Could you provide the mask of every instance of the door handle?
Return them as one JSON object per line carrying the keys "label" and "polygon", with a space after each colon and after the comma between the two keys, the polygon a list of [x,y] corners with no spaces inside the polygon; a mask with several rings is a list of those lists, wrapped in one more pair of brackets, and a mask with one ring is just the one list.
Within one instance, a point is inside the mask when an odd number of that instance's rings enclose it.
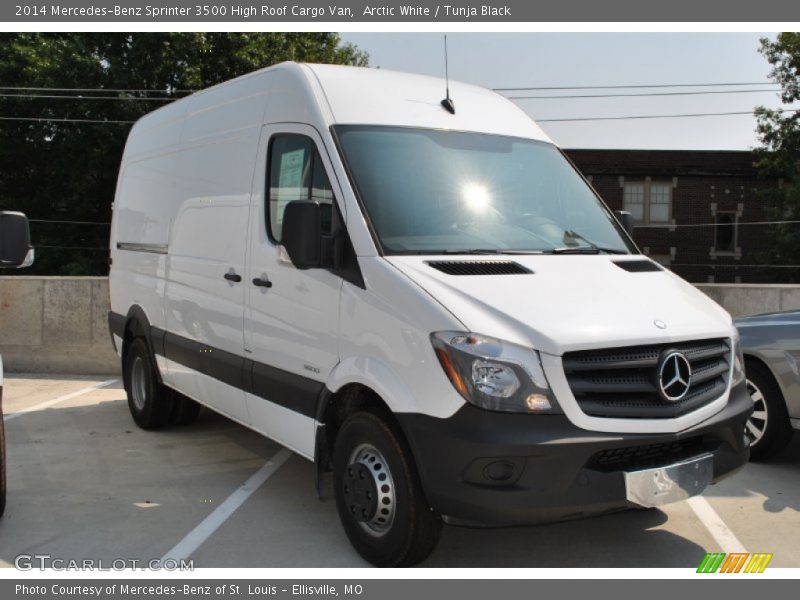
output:
{"label": "door handle", "polygon": [[270,288],[273,286],[272,282],[267,279],[261,278],[253,278],[252,283],[256,286],[261,287]]}
{"label": "door handle", "polygon": [[242,281],[242,276],[233,272],[229,272],[224,274],[224,278],[229,281],[233,282],[238,283]]}

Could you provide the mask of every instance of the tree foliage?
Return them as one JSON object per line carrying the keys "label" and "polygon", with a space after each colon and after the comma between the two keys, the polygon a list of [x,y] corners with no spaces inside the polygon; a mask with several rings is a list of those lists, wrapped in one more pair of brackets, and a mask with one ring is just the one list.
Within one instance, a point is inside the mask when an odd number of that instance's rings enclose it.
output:
{"label": "tree foliage", "polygon": [[[118,166],[130,124],[67,122],[56,119],[132,121],[173,99],[185,96],[188,90],[197,90],[285,60],[367,66],[369,56],[351,44],[344,44],[336,33],[78,33],[2,33],[0,37],[0,89],[0,210],[23,210],[31,219],[108,223],[115,188]],[[100,225],[77,225],[32,222],[32,237],[37,250],[37,264],[25,273],[79,275],[107,273],[108,226]],[[74,88],[96,90],[79,97]],[[111,100],[89,99],[90,95],[116,98]],[[5,120],[1,117],[28,118],[32,121]],[[130,93],[111,90],[144,90]],[[71,96],[65,99],[44,96]]]}
{"label": "tree foliage", "polygon": [[[781,179],[781,187],[765,195],[768,218],[772,220],[800,221],[800,113],[787,109],[779,110],[762,107],[755,109],[758,122],[757,131],[762,146],[757,150],[757,165],[763,175]],[[780,33],[774,42],[766,38],[761,40],[761,53],[771,65],[770,77],[781,86],[781,100],[783,105],[797,107],[795,103],[800,102],[800,33]],[[767,258],[773,264],[800,264],[800,223],[786,223],[772,227],[770,234],[771,246]],[[781,274],[774,278],[786,281],[800,282],[800,269],[781,269]]]}

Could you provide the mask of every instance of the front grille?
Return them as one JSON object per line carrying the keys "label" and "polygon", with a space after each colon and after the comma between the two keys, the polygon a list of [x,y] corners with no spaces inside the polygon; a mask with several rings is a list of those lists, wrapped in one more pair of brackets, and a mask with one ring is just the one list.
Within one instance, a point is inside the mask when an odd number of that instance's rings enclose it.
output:
{"label": "front grille", "polygon": [[[700,408],[723,394],[727,387],[730,368],[730,347],[726,338],[677,343],[570,352],[563,355],[563,367],[571,390],[582,411],[590,416],[628,418],[673,418]],[[677,402],[668,402],[659,395],[657,378],[660,358],[667,351],[675,350],[684,354],[692,367],[691,384],[685,396]]]}
{"label": "front grille", "polygon": [[699,437],[694,437],[683,440],[653,444],[610,449],[601,451],[595,454],[586,465],[590,469],[606,472],[610,471],[643,469],[661,467],[694,457],[706,452],[715,450]]}

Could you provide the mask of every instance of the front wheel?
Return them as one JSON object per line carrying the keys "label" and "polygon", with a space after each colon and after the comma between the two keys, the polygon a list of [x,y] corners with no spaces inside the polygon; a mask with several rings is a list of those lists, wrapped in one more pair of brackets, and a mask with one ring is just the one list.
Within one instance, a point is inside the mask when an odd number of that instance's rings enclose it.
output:
{"label": "front wheel", "polygon": [[437,544],[442,528],[441,518],[428,506],[413,461],[402,439],[385,420],[372,413],[361,412],[353,415],[346,420],[336,438],[333,455],[334,488],[338,513],[349,540],[361,556],[377,566],[409,566],[420,562],[429,556]]}
{"label": "front wheel", "polygon": [[746,423],[746,434],[750,442],[751,459],[757,461],[769,458],[776,454],[786,446],[790,440],[793,432],[783,396],[777,383],[769,370],[760,363],[753,361],[746,361],[747,390],[753,403],[754,410]]}

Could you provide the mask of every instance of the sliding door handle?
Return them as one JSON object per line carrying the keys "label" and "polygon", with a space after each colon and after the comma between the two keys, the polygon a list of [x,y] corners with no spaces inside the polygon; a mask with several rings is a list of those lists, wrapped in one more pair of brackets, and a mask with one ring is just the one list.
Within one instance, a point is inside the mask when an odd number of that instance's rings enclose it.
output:
{"label": "sliding door handle", "polygon": [[241,275],[237,274],[234,272],[229,272],[224,274],[224,278],[229,281],[233,282],[238,283],[242,281],[242,279]]}
{"label": "sliding door handle", "polygon": [[252,283],[256,286],[261,287],[270,288],[273,286],[272,282],[267,279],[263,278],[253,278]]}

